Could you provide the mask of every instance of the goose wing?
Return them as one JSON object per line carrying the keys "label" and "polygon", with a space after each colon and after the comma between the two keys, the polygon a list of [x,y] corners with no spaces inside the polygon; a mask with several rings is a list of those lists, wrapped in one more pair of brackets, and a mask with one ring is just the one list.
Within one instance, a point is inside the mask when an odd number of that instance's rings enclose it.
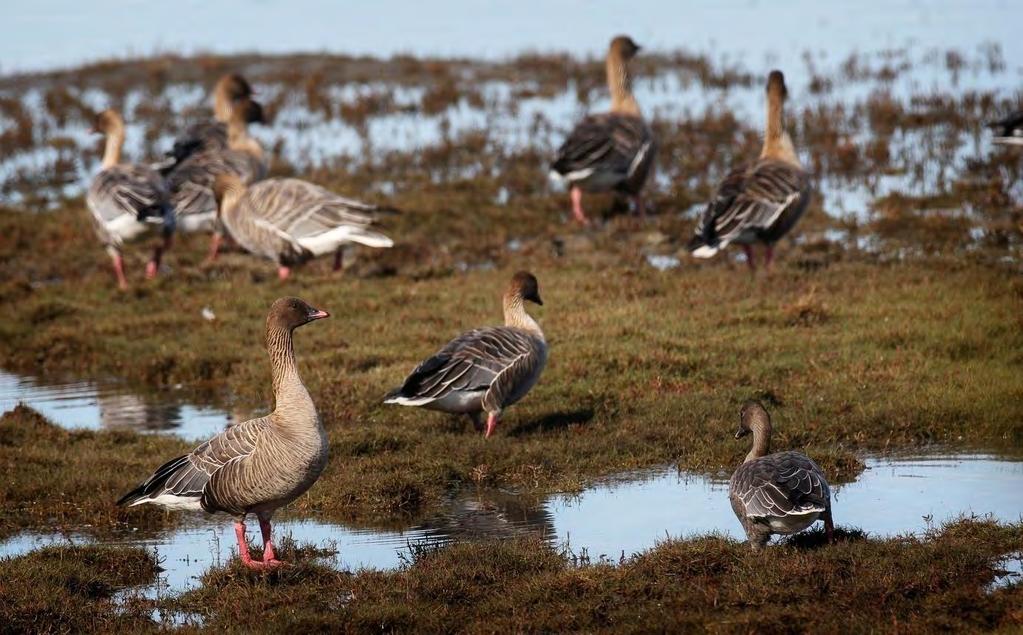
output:
{"label": "goose wing", "polygon": [[649,127],[638,117],[609,113],[587,116],[576,126],[560,148],[551,167],[552,171],[571,181],[585,179],[597,172],[618,175],[622,181],[628,180],[646,163],[645,159],[653,153],[653,138]]}
{"label": "goose wing", "polygon": [[228,135],[227,124],[210,120],[195,123],[188,127],[185,132],[174,141],[172,149],[165,154],[174,160],[175,164],[179,164],[191,156],[199,153],[215,151],[222,151],[228,149]]}
{"label": "goose wing", "polygon": [[385,399],[385,403],[403,403],[409,405],[422,405],[454,393],[481,393],[487,407],[503,405],[505,399],[513,392],[517,382],[534,370],[540,344],[535,336],[519,329],[508,327],[492,327],[469,331],[454,339],[434,355],[418,365],[406,379],[401,387],[391,392]]}
{"label": "goose wing", "polygon": [[297,242],[314,255],[320,255],[334,251],[339,245],[355,242],[373,247],[389,247],[394,244],[387,236],[368,229],[376,220],[375,213],[381,209],[376,206],[340,196],[320,186],[298,179],[287,178],[262,181],[248,189],[247,198],[251,206],[263,221],[274,226]]}
{"label": "goose wing", "polygon": [[771,159],[762,159],[754,164],[739,166],[727,175],[719,186],[714,198],[708,205],[696,232],[695,245],[708,245],[720,248],[726,246],[747,231],[762,232],[769,230],[787,210],[799,205],[808,193],[809,177],[805,171],[784,162]]}
{"label": "goose wing", "polygon": [[166,180],[172,206],[179,217],[215,213],[217,208],[212,187],[217,175],[230,174],[237,175],[243,183],[250,183],[262,177],[266,173],[260,160],[246,152],[230,150],[197,153],[191,156],[175,167],[167,176]]}
{"label": "goose wing", "polygon": [[732,480],[733,493],[742,501],[746,516],[750,518],[764,518],[806,514],[825,511],[830,505],[830,490],[823,472],[817,464],[808,457],[798,452],[782,452],[746,462],[737,469]]}
{"label": "goose wing", "polygon": [[102,170],[93,180],[87,194],[87,204],[99,223],[108,223],[126,215],[142,222],[151,217],[163,218],[167,195],[163,181],[155,171],[147,167],[136,165],[118,165]]}
{"label": "goose wing", "polygon": [[117,501],[118,505],[133,505],[152,503],[173,508],[200,508],[210,512],[217,511],[239,511],[227,508],[222,504],[223,494],[223,480],[230,477],[235,471],[232,466],[237,466],[257,448],[261,436],[266,434],[267,426],[265,419],[254,419],[228,428],[221,433],[197,447],[189,454],[175,458],[158,468],[151,477]]}

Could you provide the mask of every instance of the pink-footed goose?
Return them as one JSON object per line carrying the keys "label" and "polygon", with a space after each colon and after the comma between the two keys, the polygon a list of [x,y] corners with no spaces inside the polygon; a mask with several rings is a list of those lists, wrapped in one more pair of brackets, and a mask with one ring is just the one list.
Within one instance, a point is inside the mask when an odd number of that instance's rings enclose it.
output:
{"label": "pink-footed goose", "polygon": [[1023,146],[1023,111],[1019,111],[1014,113],[1003,119],[989,123],[986,125],[994,131],[993,143],[1001,145],[1012,145]]}
{"label": "pink-footed goose", "polygon": [[217,177],[214,187],[219,205],[219,218],[233,239],[249,252],[277,262],[279,279],[283,280],[289,277],[291,268],[313,258],[334,253],[334,270],[340,270],[342,250],[346,245],[354,243],[376,248],[390,248],[394,243],[389,237],[368,228],[376,221],[376,214],[390,209],[344,198],[317,185],[295,178],[273,178],[247,186],[235,175],[225,174]]}
{"label": "pink-footed goose", "polygon": [[86,203],[91,215],[96,233],[112,260],[119,287],[123,290],[128,287],[123,264],[123,248],[125,243],[156,233],[161,236],[147,267],[146,276],[151,278],[157,275],[163,251],[170,246],[175,226],[175,217],[169,203],[164,181],[156,171],[147,166],[121,164],[121,154],[125,136],[125,127],[121,115],[113,110],[106,110],[96,115],[93,131],[105,135],[105,148],[100,172],[94,177],[86,194]]}
{"label": "pink-footed goose", "polygon": [[170,194],[170,201],[176,213],[178,230],[182,232],[212,232],[208,261],[216,260],[223,235],[223,228],[218,219],[217,201],[213,191],[214,180],[221,175],[234,175],[243,183],[251,183],[264,178],[268,168],[261,145],[249,135],[244,111],[235,108],[230,118],[228,126],[228,148],[211,150],[191,155],[169,173],[166,180]]}
{"label": "pink-footed goose", "polygon": [[485,430],[479,414],[487,413],[485,437],[492,434],[504,409],[523,398],[540,377],[547,359],[548,349],[544,334],[537,322],[525,311],[524,302],[529,301],[542,305],[537,280],[532,274],[524,271],[515,274],[503,297],[505,325],[471,330],[457,337],[432,356],[418,365],[399,387],[387,394],[384,403],[419,407],[470,416],[477,431]]}
{"label": "pink-footed goose", "polygon": [[174,141],[172,149],[166,153],[172,162],[165,169],[166,174],[191,155],[211,151],[219,151],[228,149],[228,124],[232,115],[236,110],[241,112],[246,123],[266,123],[262,105],[253,99],[254,92],[249,82],[240,75],[232,73],[221,76],[214,87],[213,119],[196,122],[190,125],[181,136]]}
{"label": "pink-footed goose", "polygon": [[729,499],[734,512],[745,530],[750,545],[756,550],[765,546],[772,534],[794,534],[805,529],[823,516],[828,543],[833,541],[833,525],[829,484],[821,468],[803,453],[788,451],[770,454],[771,420],[767,411],[759,402],[746,402],[740,413],[740,422],[736,439],[753,433],[753,447],[731,478],[729,485]]}
{"label": "pink-footed goose", "polygon": [[[201,510],[211,513],[222,512],[234,515],[237,542],[242,562],[250,568],[271,567],[280,564],[275,555],[271,535],[270,520],[274,511],[299,497],[317,480],[327,463],[328,441],[313,402],[299,375],[293,348],[293,331],[302,325],[329,316],[327,312],[313,308],[299,298],[280,298],[271,306],[266,323],[266,345],[271,361],[275,407],[269,415],[233,425],[186,455],[175,458],[160,467],[144,482],[118,500],[116,504],[131,506],[150,503],[174,510]],[[245,517],[251,513],[257,515],[264,544],[263,561],[252,560],[245,538]]]}
{"label": "pink-footed goose", "polygon": [[801,166],[792,142],[783,125],[783,108],[787,93],[783,74],[775,69],[769,75],[767,85],[767,117],[764,144],[759,160],[751,164],[742,164],[729,173],[719,186],[714,198],[708,205],[688,247],[694,256],[701,258],[712,257],[733,242],[742,245],[750,268],[755,269],[752,245],[758,242],[766,244],[765,266],[770,268],[773,257],[773,245],[792,229],[805,212],[811,195],[810,176]]}
{"label": "pink-footed goose", "polygon": [[610,112],[586,117],[575,128],[560,148],[551,167],[551,178],[569,184],[574,219],[583,224],[589,224],[582,206],[582,192],[614,190],[632,196],[636,211],[642,218],[646,212],[641,192],[653,165],[657,144],[652,132],[643,119],[633,93],[628,63],[640,49],[630,37],[617,35],[611,42],[606,60],[607,81],[612,100]]}

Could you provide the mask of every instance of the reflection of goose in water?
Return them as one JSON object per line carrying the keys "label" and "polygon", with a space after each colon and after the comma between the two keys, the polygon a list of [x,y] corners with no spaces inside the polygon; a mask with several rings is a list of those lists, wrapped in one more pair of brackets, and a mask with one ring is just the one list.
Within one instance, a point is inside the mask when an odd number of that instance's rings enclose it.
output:
{"label": "reflection of goose in water", "polygon": [[180,405],[167,403],[157,404],[138,395],[125,393],[99,390],[96,398],[99,411],[100,425],[106,429],[126,429],[150,431],[169,431],[179,427],[182,421]]}
{"label": "reflection of goose in water", "polygon": [[445,541],[493,539],[504,539],[534,535],[552,539],[556,536],[553,517],[547,508],[545,499],[529,499],[509,492],[489,490],[474,490],[456,494],[444,512],[424,523],[423,528],[425,533]]}

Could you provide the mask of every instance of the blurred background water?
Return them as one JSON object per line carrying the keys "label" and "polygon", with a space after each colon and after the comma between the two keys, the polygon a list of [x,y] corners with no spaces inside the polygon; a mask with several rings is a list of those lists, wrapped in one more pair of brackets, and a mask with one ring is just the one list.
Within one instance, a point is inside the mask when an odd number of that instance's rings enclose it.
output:
{"label": "blurred background water", "polygon": [[842,59],[854,50],[912,47],[971,49],[983,42],[998,43],[1009,61],[1023,58],[1023,39],[1018,36],[1018,5],[1008,0],[877,0],[850,2],[727,0],[720,2],[524,0],[513,2],[493,0],[439,0],[428,4],[398,0],[366,2],[331,2],[327,0],[232,0],[213,2],[186,0],[172,3],[52,0],[41,2],[6,3],[0,23],[0,73],[59,68],[110,57],[131,57],[156,53],[325,52],[381,56],[408,53],[420,56],[454,56],[501,58],[529,50],[602,55],[609,35],[624,31],[649,48],[698,50],[745,62],[748,66],[794,64],[806,50]]}

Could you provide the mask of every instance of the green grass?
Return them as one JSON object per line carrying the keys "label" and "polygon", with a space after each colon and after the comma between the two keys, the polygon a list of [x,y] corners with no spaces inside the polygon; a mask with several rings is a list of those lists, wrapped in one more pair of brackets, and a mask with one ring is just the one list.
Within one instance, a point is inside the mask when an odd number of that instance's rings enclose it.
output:
{"label": "green grass", "polygon": [[[272,265],[236,254],[213,267],[201,267],[202,240],[185,238],[168,260],[172,273],[124,294],[115,290],[102,252],[88,239],[72,241],[64,234],[84,229],[81,209],[40,216],[2,212],[0,250],[9,276],[0,310],[0,352],[9,368],[123,378],[150,389],[182,384],[198,396],[257,408],[270,404],[269,367],[261,343],[265,310],[278,295],[296,294],[335,316],[297,331],[296,347],[302,372],[331,438],[331,461],[319,484],[293,506],[298,513],[346,521],[393,521],[431,506],[454,484],[469,482],[541,491],[577,490],[594,477],[668,462],[697,472],[732,468],[748,448],[731,438],[741,401],[754,396],[766,400],[775,417],[777,448],[805,448],[837,482],[856,476],[861,452],[946,446],[952,448],[1018,448],[1023,436],[1022,334],[1023,284],[996,267],[937,259],[890,264],[848,259],[810,272],[783,262],[774,275],[751,278],[741,267],[692,265],[666,274],[630,262],[628,246],[607,250],[615,268],[542,251],[503,258],[497,270],[415,277],[401,269],[385,278],[330,274],[323,262],[299,271],[286,285],[272,279]],[[508,411],[494,439],[473,436],[466,418],[380,404],[381,397],[419,361],[461,330],[500,321],[499,295],[512,271],[527,266],[538,275],[546,305],[535,311],[551,342],[550,364],[532,394]],[[185,445],[176,441],[118,433],[53,434],[59,437],[37,452],[68,461],[68,469],[101,481],[104,502],[128,488]],[[111,511],[96,503],[93,486],[65,490],[61,506],[84,510],[76,518],[166,521],[159,510]],[[40,515],[51,502],[44,467],[33,484],[26,473],[9,495],[15,500],[41,500]],[[28,252],[21,241],[29,223],[44,252]],[[10,462],[27,451],[21,444],[3,444],[0,450]],[[3,513],[4,522],[24,525],[24,514]],[[199,316],[205,305],[218,315],[212,324]],[[362,266],[391,255],[367,255]],[[66,240],[59,253],[45,245]],[[77,443],[91,451],[67,451]]]}

